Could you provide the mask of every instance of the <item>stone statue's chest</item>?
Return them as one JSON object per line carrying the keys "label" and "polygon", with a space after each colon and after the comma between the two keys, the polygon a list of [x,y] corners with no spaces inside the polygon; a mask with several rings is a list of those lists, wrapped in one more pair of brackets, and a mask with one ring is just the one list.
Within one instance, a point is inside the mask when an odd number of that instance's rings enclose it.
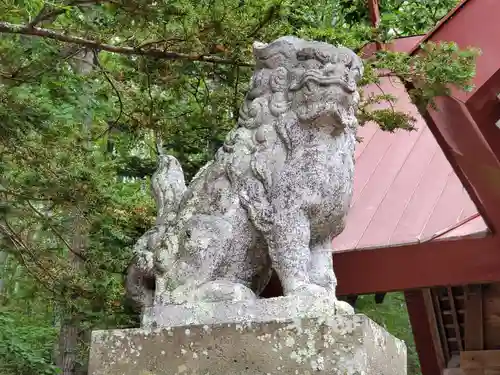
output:
{"label": "stone statue's chest", "polygon": [[306,174],[316,173],[315,179],[346,180],[352,180],[354,172],[354,143],[348,135],[344,135],[337,137],[316,137],[313,142],[306,143],[297,154],[298,163],[302,164],[302,168]]}
{"label": "stone statue's chest", "polygon": [[349,208],[352,197],[354,181],[354,153],[352,148],[347,144],[342,143],[344,147],[338,147],[339,145],[330,145],[330,147],[312,147],[304,153],[303,167],[308,170],[307,174],[309,179],[306,199],[313,229],[316,234],[321,234],[336,233],[343,222],[344,217]]}

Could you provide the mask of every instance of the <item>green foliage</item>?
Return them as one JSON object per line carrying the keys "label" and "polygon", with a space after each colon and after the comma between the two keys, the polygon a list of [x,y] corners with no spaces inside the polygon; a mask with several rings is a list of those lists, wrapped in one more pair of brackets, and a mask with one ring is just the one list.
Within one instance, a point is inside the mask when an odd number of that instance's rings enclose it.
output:
{"label": "green foliage", "polygon": [[53,375],[59,372],[57,368],[50,364],[50,359],[52,347],[52,342],[56,336],[56,330],[45,325],[36,322],[32,322],[18,314],[7,311],[0,311],[0,357],[2,361],[0,365],[0,374],[16,374],[23,375],[34,374]]}
{"label": "green foliage", "polygon": [[[367,42],[427,31],[457,0],[383,1],[381,27],[373,30],[368,21],[365,1],[336,1],[242,0],[169,0],[79,1],[7,0],[0,3],[0,228],[0,375],[53,373],[64,351],[55,350],[57,339],[82,351],[71,365],[70,372],[85,365],[87,334],[90,329],[131,326],[135,317],[123,302],[123,274],[130,260],[132,243],[152,224],[154,213],[148,178],[155,168],[157,144],[180,160],[189,179],[213,155],[234,123],[252,71],[251,43],[255,40],[269,41],[286,34],[316,39],[360,50]],[[449,94],[449,84],[466,90],[474,73],[475,50],[460,51],[454,44],[424,45],[424,53],[417,56],[383,52],[366,61],[365,85],[378,82],[382,71],[415,85],[410,95],[422,108],[437,95]],[[394,109],[373,109],[375,104],[396,99],[384,93],[364,97],[359,112],[361,122],[374,121],[387,131],[412,130],[415,119]],[[388,328],[401,338],[411,337],[406,319],[395,319]],[[392,300],[381,308],[386,318],[403,313],[403,308]],[[69,325],[78,328],[78,344],[70,343],[63,328]]]}
{"label": "green foliage", "polygon": [[[381,76],[376,73],[381,71],[386,72],[382,76],[398,78],[409,88],[408,92],[413,102],[421,111],[425,111],[428,106],[434,107],[434,101],[435,97],[450,95],[453,88],[469,92],[473,89],[471,82],[476,73],[475,68],[475,60],[479,54],[479,50],[472,48],[465,50],[460,50],[455,42],[434,43],[430,42],[421,46],[422,54],[410,56],[404,53],[385,51],[380,51],[374,57],[367,59],[365,66],[366,72],[364,83],[374,83],[378,85]],[[406,113],[395,110],[396,98],[385,93],[379,85],[382,94],[373,94],[365,98],[360,106],[358,114],[361,124],[370,121],[374,121],[384,130],[392,132],[398,129],[413,130],[416,119]],[[390,108],[378,109],[372,109],[373,104],[387,102]]]}
{"label": "green foliage", "polygon": [[26,269],[20,266],[12,259],[6,259],[0,270],[0,277],[3,281],[3,287],[0,296],[0,375],[23,375],[54,374],[58,373],[58,369],[50,363],[54,340],[57,338],[57,331],[53,325],[51,306],[47,304],[40,292],[43,294],[38,285],[34,284],[26,274]]}
{"label": "green foliage", "polygon": [[404,341],[407,346],[408,364],[408,375],[421,375],[420,366],[410,325],[408,314],[406,307],[404,295],[401,293],[390,293],[385,296],[384,303],[380,305],[376,304],[373,295],[369,295],[361,296],[358,300],[356,306],[356,311],[366,315],[383,327],[394,336]]}
{"label": "green foliage", "polygon": [[[386,38],[393,36],[397,37],[410,36],[424,34],[430,29],[456,5],[461,1],[459,0],[380,0],[379,4],[381,16],[381,23],[379,33]],[[335,9],[337,13],[336,23],[350,26],[354,24],[370,24],[370,17],[366,0],[339,0]]]}
{"label": "green foliage", "polygon": [[460,0],[419,0],[415,1],[387,0],[381,1],[381,14],[382,28],[389,33],[393,33],[397,37],[423,34],[436,25],[437,22],[449,12],[454,6],[458,4]]}
{"label": "green foliage", "polygon": [[408,91],[414,103],[424,110],[428,105],[432,105],[434,97],[450,95],[452,87],[468,92],[473,89],[471,82],[476,73],[475,68],[475,60],[480,53],[478,49],[472,48],[465,50],[460,50],[455,42],[442,42],[438,44],[430,42],[421,46],[422,53],[417,56],[409,56],[403,53],[387,52],[380,52],[376,58],[369,61],[372,69],[386,69],[399,78],[406,84],[411,84],[415,87]]}

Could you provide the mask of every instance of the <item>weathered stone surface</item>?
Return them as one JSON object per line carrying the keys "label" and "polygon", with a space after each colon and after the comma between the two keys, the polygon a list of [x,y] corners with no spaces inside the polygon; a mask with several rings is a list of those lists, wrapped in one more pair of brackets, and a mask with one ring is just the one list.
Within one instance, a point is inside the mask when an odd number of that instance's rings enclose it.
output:
{"label": "weathered stone surface", "polygon": [[[153,179],[153,191],[159,208],[156,226],[143,235],[135,247],[137,257],[128,274],[128,288],[130,295],[143,305],[168,303],[179,304],[201,301],[252,300],[264,289],[270,277],[272,268],[276,270],[286,295],[335,294],[336,280],[332,264],[332,238],[344,230],[344,220],[350,204],[353,187],[355,136],[358,123],[355,116],[359,99],[357,83],[363,73],[362,61],[350,49],[333,47],[326,43],[302,40],[294,37],[283,37],[269,44],[254,43],[256,67],[235,128],[229,134],[213,160],[200,170],[186,188],[181,166],[173,157],[160,154],[158,170]],[[148,279],[155,279],[157,288],[151,288]]]}
{"label": "weathered stone surface", "polygon": [[337,315],[327,317],[314,317],[241,324],[237,323],[209,325],[182,326],[149,330],[137,329],[93,332],[89,374],[94,375],[266,375],[270,374],[291,375],[321,374],[338,375],[406,375],[406,348],[403,342],[390,335],[379,326],[363,315]]}
{"label": "weathered stone surface", "polygon": [[310,317],[321,317],[339,314],[354,314],[354,310],[349,304],[337,300],[334,295],[325,295],[321,296],[292,296],[264,299],[240,301],[207,302],[189,303],[178,305],[156,305],[145,309],[142,319],[142,328],[156,328],[195,325],[205,325],[235,323],[246,325],[252,323],[266,322]]}

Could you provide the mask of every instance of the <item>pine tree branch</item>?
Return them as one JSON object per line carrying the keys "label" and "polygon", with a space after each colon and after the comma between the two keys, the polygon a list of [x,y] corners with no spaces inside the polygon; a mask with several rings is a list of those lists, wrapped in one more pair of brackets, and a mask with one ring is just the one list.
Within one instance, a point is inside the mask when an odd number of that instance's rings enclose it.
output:
{"label": "pine tree branch", "polygon": [[249,35],[248,38],[252,38],[256,36],[265,26],[269,24],[276,18],[279,13],[280,9],[280,5],[278,4],[273,4],[267,11],[265,15],[261,21],[257,24],[253,30]]}
{"label": "pine tree branch", "polygon": [[68,7],[83,6],[89,6],[99,4],[104,1],[98,0],[72,0],[66,4],[56,7],[53,5],[46,3],[39,12],[28,25],[29,29],[41,24],[48,22],[54,22],[59,15],[63,14],[67,11]]}
{"label": "pine tree branch", "polygon": [[41,10],[33,19],[28,25],[27,27],[32,28],[41,23],[48,20],[52,21],[59,15],[63,14],[66,10],[63,8],[54,9],[50,11],[49,12],[49,8],[47,4],[45,4]]}
{"label": "pine tree branch", "polygon": [[21,235],[14,230],[6,220],[4,220],[2,225],[0,222],[0,230],[6,235],[7,235],[17,252],[11,252],[24,266],[29,273],[37,280],[51,291],[53,290],[45,284],[41,278],[33,271],[29,265],[29,263],[24,256],[26,254],[30,258],[30,262],[34,263],[44,274],[49,276],[52,280],[56,279],[52,272],[43,265],[38,258],[23,240]]}
{"label": "pine tree branch", "polygon": [[137,55],[153,57],[161,59],[174,60],[196,61],[217,64],[244,66],[253,68],[254,64],[243,63],[230,59],[222,59],[216,56],[200,54],[189,54],[166,51],[154,48],[149,48],[118,46],[109,44],[101,43],[97,41],[62,33],[54,30],[36,27],[32,27],[28,25],[16,24],[0,21],[0,33],[17,34],[46,38],[56,40],[62,42],[80,45],[96,50],[99,50],[126,55]]}
{"label": "pine tree branch", "polygon": [[74,250],[73,248],[64,237],[61,232],[57,230],[57,228],[51,224],[48,218],[41,212],[34,207],[32,203],[28,200],[27,201],[27,202],[30,208],[42,219],[43,219],[52,231],[56,237],[60,239],[70,252],[80,259],[86,262],[86,258],[81,254]]}

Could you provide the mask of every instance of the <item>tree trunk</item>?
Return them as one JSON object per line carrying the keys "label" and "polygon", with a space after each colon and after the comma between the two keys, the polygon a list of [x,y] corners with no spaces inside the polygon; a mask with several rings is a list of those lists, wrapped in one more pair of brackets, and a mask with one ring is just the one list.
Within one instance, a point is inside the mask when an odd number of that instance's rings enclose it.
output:
{"label": "tree trunk", "polygon": [[4,276],[5,264],[7,260],[8,253],[5,251],[0,251],[0,296],[2,295],[4,286]]}
{"label": "tree trunk", "polygon": [[[60,367],[62,375],[76,375],[77,371],[81,321],[78,312],[71,307],[63,311],[60,329],[58,347],[58,355],[57,366]],[[80,258],[75,254],[82,254],[84,250],[85,240],[84,222],[78,213],[75,213],[73,223],[74,232],[71,245],[73,252],[68,253],[69,263],[75,273],[80,272],[81,265]]]}
{"label": "tree trunk", "polygon": [[[65,311],[61,323],[59,339],[57,364],[61,369],[63,375],[82,375],[78,368],[78,352],[80,347],[79,342],[84,340],[88,337],[81,329],[81,319],[78,313],[71,310]],[[72,250],[68,255],[70,265],[77,274],[81,268],[81,259],[77,254],[83,254],[85,250],[86,236],[86,222],[77,208],[73,213],[73,237],[71,242]],[[73,69],[77,74],[84,75],[89,74],[92,70],[93,66],[92,62],[94,57],[93,51],[84,49],[75,58],[72,62]],[[89,129],[91,125],[92,118],[90,114],[85,120],[83,124],[83,129],[84,133],[90,134]],[[82,106],[88,103],[88,98],[82,98]]]}
{"label": "tree trunk", "polygon": [[59,336],[59,360],[57,365],[61,370],[61,375],[76,375],[76,368],[78,353],[79,326],[78,322],[64,319],[61,325]]}

